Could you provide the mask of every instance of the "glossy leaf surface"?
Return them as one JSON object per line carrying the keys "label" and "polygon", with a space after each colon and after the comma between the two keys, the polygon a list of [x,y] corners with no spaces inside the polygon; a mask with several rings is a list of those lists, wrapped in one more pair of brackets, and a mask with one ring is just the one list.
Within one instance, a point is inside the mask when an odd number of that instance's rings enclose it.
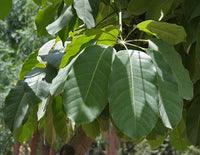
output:
{"label": "glossy leaf surface", "polygon": [[111,69],[112,58],[114,50],[113,48],[104,46],[95,45],[89,47],[84,50],[82,54],[78,57],[76,61],[73,65],[72,69],[69,74],[69,77],[65,85],[63,96],[63,102],[67,116],[71,119],[77,123],[85,123],[92,122],[102,112],[105,107],[107,103],[108,97],[108,81]]}
{"label": "glossy leaf surface", "polygon": [[37,104],[40,102],[39,98],[38,98],[27,84],[23,81],[19,81],[15,87],[11,89],[5,101],[4,115],[4,119],[9,128],[12,132],[18,128],[26,122],[30,113],[32,106]]}
{"label": "glossy leaf surface", "polygon": [[109,82],[109,97],[110,113],[115,124],[122,132],[128,136],[138,140],[145,136],[152,130],[156,123],[157,119],[158,111],[157,107],[158,101],[158,97],[156,85],[156,75],[155,68],[150,57],[142,51],[130,50],[127,51],[120,51],[116,54],[114,62],[110,81]]}
{"label": "glossy leaf surface", "polygon": [[179,95],[178,89],[178,85],[173,75],[172,71],[166,61],[163,57],[159,51],[147,50],[152,59],[157,71],[157,81],[159,97],[159,109],[160,115],[165,126],[172,129],[173,127],[177,125],[181,118],[182,114],[182,107],[183,105],[182,100]]}
{"label": "glossy leaf surface", "polygon": [[193,96],[193,85],[191,80],[190,79],[188,71],[185,69],[182,63],[181,57],[176,51],[173,46],[170,45],[160,40],[156,39],[151,39],[149,42],[149,48],[153,50],[157,51],[162,55],[166,62],[170,67],[175,78],[178,84],[178,90],[181,97],[188,100],[192,98]]}

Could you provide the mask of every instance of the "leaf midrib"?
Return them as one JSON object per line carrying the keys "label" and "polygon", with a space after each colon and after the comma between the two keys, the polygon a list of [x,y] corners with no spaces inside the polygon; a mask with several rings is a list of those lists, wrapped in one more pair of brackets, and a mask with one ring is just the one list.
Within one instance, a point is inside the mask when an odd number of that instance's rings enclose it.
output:
{"label": "leaf midrib", "polygon": [[98,60],[93,73],[92,76],[92,77],[89,84],[86,94],[84,98],[84,102],[85,104],[90,90],[91,88],[91,86],[93,82],[97,69],[101,60],[103,55],[105,52],[107,48],[105,48],[101,54]]}

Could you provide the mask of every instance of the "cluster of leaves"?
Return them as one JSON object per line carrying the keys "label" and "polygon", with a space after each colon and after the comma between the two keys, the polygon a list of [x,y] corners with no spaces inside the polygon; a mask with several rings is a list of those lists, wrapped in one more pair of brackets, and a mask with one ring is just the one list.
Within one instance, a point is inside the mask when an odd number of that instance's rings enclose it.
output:
{"label": "cluster of leaves", "polygon": [[[35,49],[41,46],[49,37],[45,36],[46,37],[38,37],[36,31],[34,24],[34,20],[35,16],[38,11],[39,7],[31,0],[13,0],[12,10],[8,17],[4,21],[0,20],[0,78],[0,90],[1,94],[0,99],[0,136],[1,134],[0,143],[0,152],[7,152],[11,151],[12,145],[13,147],[14,139],[9,129],[8,129],[3,121],[3,106],[5,98],[10,90],[16,83],[19,75],[20,69],[25,58]],[[2,20],[2,11],[3,13],[4,9],[7,11],[11,10],[11,9],[6,8],[6,4],[11,3],[8,1],[1,1],[5,4],[1,4],[1,9],[0,14]]]}
{"label": "cluster of leaves", "polygon": [[[20,75],[20,80],[8,95],[5,101],[4,115],[6,123],[18,141],[26,141],[31,137],[37,128],[52,145],[58,135],[66,141],[73,132],[73,128],[80,125],[89,136],[93,138],[106,131],[110,120],[118,130],[117,135],[123,140],[138,142],[146,138],[152,147],[160,146],[169,133],[171,145],[182,152],[189,145],[199,145],[199,135],[200,130],[198,125],[199,119],[199,90],[198,81],[200,77],[196,72],[199,68],[199,13],[198,8],[200,4],[199,0],[176,0],[172,1],[146,0],[115,0],[111,2],[107,0],[33,0],[42,7],[35,20],[38,34],[43,35],[49,34],[58,37],[49,41],[29,56],[23,65]],[[193,84],[195,84],[194,97],[193,96]],[[189,72],[184,68],[183,63],[188,68]],[[185,100],[192,100],[191,102]]]}

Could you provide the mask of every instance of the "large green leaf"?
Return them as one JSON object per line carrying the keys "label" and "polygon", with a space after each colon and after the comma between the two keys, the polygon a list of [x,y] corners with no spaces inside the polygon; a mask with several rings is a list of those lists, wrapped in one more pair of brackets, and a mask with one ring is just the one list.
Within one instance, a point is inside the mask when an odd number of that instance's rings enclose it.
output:
{"label": "large green leaf", "polygon": [[173,131],[170,132],[170,142],[173,147],[177,150],[182,152],[185,151],[190,144],[190,143],[187,136],[186,130],[186,126],[184,121],[183,118]]}
{"label": "large green leaf", "polygon": [[82,19],[85,24],[89,29],[95,26],[95,20],[93,14],[93,9],[94,11],[93,7],[95,7],[95,5],[91,5],[91,2],[89,2],[94,0],[75,0],[74,5],[74,7],[76,11],[79,18]]}
{"label": "large green leaf", "polygon": [[46,27],[47,30],[49,34],[53,35],[55,34],[65,27],[70,21],[73,16],[72,6],[68,6],[70,7],[64,7],[64,9],[59,18],[57,19],[52,23]]}
{"label": "large green leaf", "polygon": [[39,63],[37,59],[38,54],[38,50],[35,51],[31,54],[29,56],[24,63],[20,72],[20,76],[19,79],[23,79],[26,74],[32,70],[35,65]]}
{"label": "large green leaf", "polygon": [[188,71],[185,69],[182,63],[181,57],[176,51],[173,46],[170,45],[160,40],[156,39],[152,39],[150,40],[149,41],[149,48],[155,51],[158,51],[169,65],[178,84],[178,88],[180,96],[185,99],[191,99],[193,96],[193,85],[190,79]]}
{"label": "large green leaf", "polygon": [[152,1],[153,0],[131,0],[129,3],[127,8],[129,13],[135,15],[139,15],[145,13],[148,9]]}
{"label": "large green leaf", "polygon": [[186,33],[183,27],[175,24],[172,24],[164,22],[159,22],[151,20],[147,20],[147,21],[142,22],[137,25],[137,28],[140,30],[155,36],[160,39],[171,44],[177,44],[186,40]]}
{"label": "large green leaf", "polygon": [[200,1],[198,0],[184,0],[184,10],[185,18],[188,22],[194,18],[200,16],[200,8],[199,10],[200,6]]}
{"label": "large green leaf", "polygon": [[56,42],[56,39],[51,39],[53,40],[50,40],[43,45],[39,50],[38,52],[38,56],[45,55],[47,55],[51,49],[55,46]]}
{"label": "large green leaf", "polygon": [[12,0],[0,0],[0,19],[2,19],[2,20],[6,17],[8,16],[12,9]]}
{"label": "large green leaf", "polygon": [[37,15],[35,19],[36,27],[37,25],[37,30],[38,34],[42,35],[46,35],[47,34],[46,27],[48,25],[52,22],[53,22],[54,18],[55,15],[57,10],[56,11],[56,7],[52,5],[49,5],[47,6],[41,10],[40,11]]}
{"label": "large green leaf", "polygon": [[200,105],[200,98],[199,96],[195,98],[192,103],[191,107],[189,109],[186,119],[186,128],[188,136],[189,139],[192,144],[198,146],[200,145],[200,111],[199,113]]}
{"label": "large green leaf", "polygon": [[128,136],[138,140],[145,136],[152,130],[156,123],[158,114],[158,95],[156,85],[156,73],[155,68],[150,57],[142,51],[132,50],[123,50],[125,51],[120,51],[116,54],[115,59],[113,65],[111,77],[109,83],[109,97],[110,113],[115,124],[122,132]]}
{"label": "large green leaf", "polygon": [[22,126],[16,129],[13,134],[15,138],[16,139],[18,140],[16,141],[23,142],[29,140],[33,135],[35,132],[37,128],[37,109],[38,109],[36,105],[31,111],[31,112],[26,123]]}
{"label": "large green leaf", "polygon": [[69,73],[69,77],[65,85],[63,96],[63,101],[65,108],[66,113],[69,118],[78,123],[85,123],[92,122],[102,112],[106,105],[108,100],[108,81],[111,69],[112,58],[114,50],[113,48],[99,45],[95,45],[89,47],[84,50],[82,54],[78,57],[76,61],[73,65],[71,72]]}
{"label": "large green leaf", "polygon": [[11,90],[6,98],[5,102],[4,113],[4,119],[9,128],[12,132],[18,128],[26,122],[30,113],[32,106],[37,104],[41,101],[39,99],[34,93],[28,86],[24,81],[19,81],[15,87],[11,89]]}
{"label": "large green leaf", "polygon": [[150,5],[148,10],[146,14],[146,19],[156,20],[160,20],[166,16],[170,9],[172,5],[174,0],[152,0],[152,3]]}
{"label": "large green leaf", "polygon": [[70,130],[68,128],[68,121],[66,117],[66,115],[64,111],[64,108],[62,102],[62,98],[63,97],[60,96],[56,97],[56,98],[52,104],[52,107],[53,121],[56,132],[57,135],[65,141],[67,141],[69,139],[70,135]]}
{"label": "large green leaf", "polygon": [[161,54],[160,51],[147,50],[147,51],[152,58],[152,59],[157,71],[157,81],[159,96],[159,109],[160,115],[166,127],[171,128],[172,128],[177,125],[181,118],[182,114],[182,109],[183,103],[182,105],[182,100],[179,95],[178,90],[178,85],[175,79],[174,79],[172,71],[166,61]]}

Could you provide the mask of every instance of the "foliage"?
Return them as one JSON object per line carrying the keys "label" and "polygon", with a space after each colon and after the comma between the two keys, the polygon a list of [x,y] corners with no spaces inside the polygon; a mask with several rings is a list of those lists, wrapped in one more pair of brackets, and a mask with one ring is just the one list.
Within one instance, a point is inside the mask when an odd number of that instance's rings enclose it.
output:
{"label": "foliage", "polygon": [[[51,34],[55,39],[49,41],[29,57],[23,65],[19,82],[9,93],[5,101],[4,114],[5,122],[14,134],[18,140],[22,141],[31,137],[33,131],[25,132],[20,132],[27,123],[34,126],[39,121],[39,130],[52,145],[56,141],[56,137],[64,135],[68,129],[68,136],[72,134],[72,124],[81,125],[88,135],[94,138],[99,132],[90,133],[91,130],[101,131],[103,121],[98,121],[100,117],[106,115],[104,109],[108,107],[110,120],[119,132],[118,136],[124,140],[139,142],[146,138],[152,146],[159,146],[169,133],[172,146],[182,152],[190,145],[199,145],[199,126],[194,122],[199,122],[199,114],[198,110],[199,104],[199,89],[198,85],[200,77],[195,71],[199,72],[199,35],[200,14],[195,7],[200,5],[200,1],[194,0],[175,1],[141,0],[101,0],[97,1],[91,0],[74,0],[69,1],[61,0],[56,1],[48,0],[34,0],[41,8],[35,19],[38,34],[43,35]],[[42,109],[37,112],[31,112],[35,107]],[[32,122],[29,118],[37,117],[37,121]],[[182,146],[176,143],[177,138],[181,140]],[[66,130],[57,130],[64,127]],[[54,104],[62,104],[58,107]],[[185,118],[181,115],[185,112]],[[14,97],[19,93],[19,97]],[[57,107],[56,112],[53,107]],[[16,104],[11,103],[15,100]],[[57,113],[61,114],[58,118]],[[161,127],[163,132],[159,131]],[[195,88],[193,93],[193,85]]]}

